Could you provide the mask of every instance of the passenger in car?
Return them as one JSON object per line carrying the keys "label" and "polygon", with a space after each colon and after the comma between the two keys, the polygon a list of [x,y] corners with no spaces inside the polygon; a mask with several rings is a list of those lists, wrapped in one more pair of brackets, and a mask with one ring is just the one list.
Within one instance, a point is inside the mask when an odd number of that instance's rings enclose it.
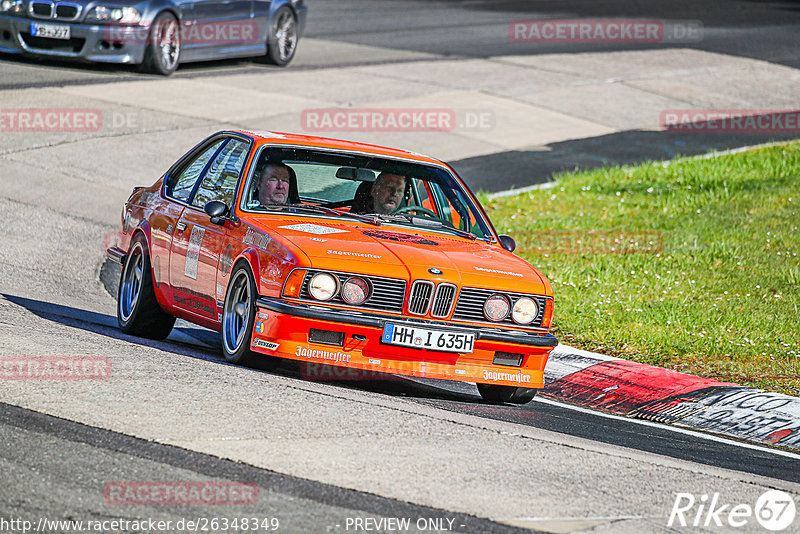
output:
{"label": "passenger in car", "polygon": [[257,198],[261,206],[286,204],[287,200],[291,203],[299,203],[299,197],[297,191],[296,174],[294,170],[283,162],[269,162],[260,169],[259,178],[253,196]]}
{"label": "passenger in car", "polygon": [[365,195],[367,182],[361,184],[355,198],[351,211],[358,213],[367,213],[390,214],[400,208],[406,188],[406,178],[403,176],[386,172],[381,172],[369,189],[368,195]]}

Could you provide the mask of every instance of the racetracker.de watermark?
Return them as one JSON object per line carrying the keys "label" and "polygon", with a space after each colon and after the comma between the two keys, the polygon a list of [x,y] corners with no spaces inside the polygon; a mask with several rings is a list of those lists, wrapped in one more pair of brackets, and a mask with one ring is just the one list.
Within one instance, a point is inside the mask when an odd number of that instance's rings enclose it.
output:
{"label": "racetracker.de watermark", "polygon": [[447,132],[457,130],[489,130],[495,127],[495,114],[490,110],[458,110],[450,108],[319,108],[304,110],[301,114],[301,129],[310,132]]}
{"label": "racetracker.de watermark", "polygon": [[659,118],[659,126],[662,131],[674,133],[752,133],[775,134],[800,134],[800,110],[748,109],[676,109],[663,111]]}
{"label": "racetracker.de watermark", "polygon": [[139,117],[137,112],[113,111],[104,112],[99,109],[77,108],[0,108],[0,133],[44,133],[69,132],[86,133],[97,132],[103,129],[114,129],[133,128],[139,126]]}
{"label": "racetracker.de watermark", "polygon": [[399,377],[379,371],[309,362],[300,362],[300,374],[303,379],[314,381],[386,381],[399,380]]}
{"label": "racetracker.de watermark", "polygon": [[130,44],[144,44],[151,42],[156,44],[207,45],[244,45],[261,43],[262,39],[259,37],[258,24],[253,21],[218,21],[187,24],[176,27],[173,22],[159,23],[150,27],[145,26],[117,24],[104,26],[103,39],[109,43]]}
{"label": "racetracker.de watermark", "polygon": [[793,523],[796,515],[796,504],[794,498],[788,493],[778,490],[769,490],[758,497],[754,504],[726,502],[719,492],[709,494],[695,495],[691,493],[677,493],[667,523],[667,527],[713,528],[727,527],[742,528],[752,531],[760,526],[772,532],[783,531]]}
{"label": "racetracker.de watermark", "polygon": [[509,39],[515,43],[541,43],[545,44],[564,43],[606,43],[629,44],[664,43],[695,43],[703,40],[703,26],[701,21],[695,20],[620,19],[530,19],[512,21],[508,27]]}
{"label": "racetracker.de watermark", "polygon": [[114,505],[183,505],[194,506],[217,505],[250,505],[258,502],[259,487],[254,483],[225,481],[115,481],[104,484],[104,499],[106,503]]}
{"label": "racetracker.de watermark", "polygon": [[5,380],[105,380],[110,377],[112,368],[110,359],[106,357],[24,357],[0,357],[0,379]]}
{"label": "racetracker.de watermark", "polygon": [[663,238],[660,232],[652,230],[633,231],[625,230],[543,230],[523,232],[517,236],[519,247],[529,253],[542,255],[549,254],[579,255],[590,254],[657,254],[661,252],[663,247]]}

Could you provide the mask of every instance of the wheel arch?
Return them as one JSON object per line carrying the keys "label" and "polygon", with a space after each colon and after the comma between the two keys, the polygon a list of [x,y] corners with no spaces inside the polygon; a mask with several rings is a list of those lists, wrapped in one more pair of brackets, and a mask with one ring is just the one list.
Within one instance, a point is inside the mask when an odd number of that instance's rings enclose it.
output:
{"label": "wheel arch", "polygon": [[157,17],[163,13],[167,12],[175,16],[179,23],[183,20],[181,8],[173,2],[169,0],[159,0],[150,3],[147,8],[147,11],[142,18],[146,18],[148,26],[151,26]]}
{"label": "wheel arch", "polygon": [[300,15],[298,11],[291,1],[278,2],[272,1],[270,7],[269,11],[270,17],[271,22],[275,13],[281,8],[285,6],[289,8],[293,13],[299,22]]}
{"label": "wheel arch", "polygon": [[[150,275],[157,301],[163,310],[168,313],[172,311],[172,306],[171,297],[167,289],[169,284],[164,282],[161,275],[156,281],[156,271],[159,267],[153,264],[152,243],[152,231],[150,226],[147,221],[143,221],[140,225],[136,227],[131,235],[128,250],[130,254],[130,249],[134,241],[141,235],[147,248],[146,252],[149,258],[150,266]],[[167,273],[167,280],[170,278]],[[167,262],[167,270],[169,264]]]}
{"label": "wheel arch", "polygon": [[128,252],[130,252],[130,248],[138,236],[142,236],[144,239],[147,246],[147,253],[151,255],[152,245],[152,231],[148,221],[144,221],[133,230],[129,243]]}
{"label": "wheel arch", "polygon": [[233,272],[242,264],[246,264],[252,274],[258,294],[262,295],[262,289],[260,283],[260,277],[255,273],[260,273],[260,260],[258,252],[255,248],[250,247],[242,251],[238,257],[233,261],[233,265],[230,272],[232,277]]}

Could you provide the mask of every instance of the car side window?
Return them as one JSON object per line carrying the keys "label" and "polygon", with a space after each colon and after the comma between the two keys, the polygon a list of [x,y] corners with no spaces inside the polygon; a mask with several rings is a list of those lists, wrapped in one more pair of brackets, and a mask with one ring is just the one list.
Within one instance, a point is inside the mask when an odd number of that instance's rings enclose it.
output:
{"label": "car side window", "polygon": [[224,141],[224,139],[218,141],[204,151],[188,165],[174,178],[171,177],[167,185],[167,195],[179,201],[188,202],[189,198],[200,175],[205,167]]}
{"label": "car side window", "polygon": [[239,177],[247,158],[248,148],[248,143],[237,139],[231,138],[210,165],[209,169],[202,179],[192,202],[194,206],[202,208],[209,202],[213,200],[221,201],[230,207],[232,205]]}

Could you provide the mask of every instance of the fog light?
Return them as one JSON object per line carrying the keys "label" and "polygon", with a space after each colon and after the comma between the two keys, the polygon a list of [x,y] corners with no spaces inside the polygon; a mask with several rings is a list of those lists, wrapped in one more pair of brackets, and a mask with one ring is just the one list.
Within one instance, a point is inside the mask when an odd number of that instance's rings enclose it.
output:
{"label": "fog light", "polygon": [[363,303],[367,299],[369,292],[369,284],[363,279],[355,277],[349,279],[342,285],[342,298],[346,303],[355,305]]}
{"label": "fog light", "polygon": [[499,322],[506,318],[509,312],[510,306],[508,299],[504,296],[500,295],[493,295],[486,300],[484,307],[484,314],[490,321]]}

